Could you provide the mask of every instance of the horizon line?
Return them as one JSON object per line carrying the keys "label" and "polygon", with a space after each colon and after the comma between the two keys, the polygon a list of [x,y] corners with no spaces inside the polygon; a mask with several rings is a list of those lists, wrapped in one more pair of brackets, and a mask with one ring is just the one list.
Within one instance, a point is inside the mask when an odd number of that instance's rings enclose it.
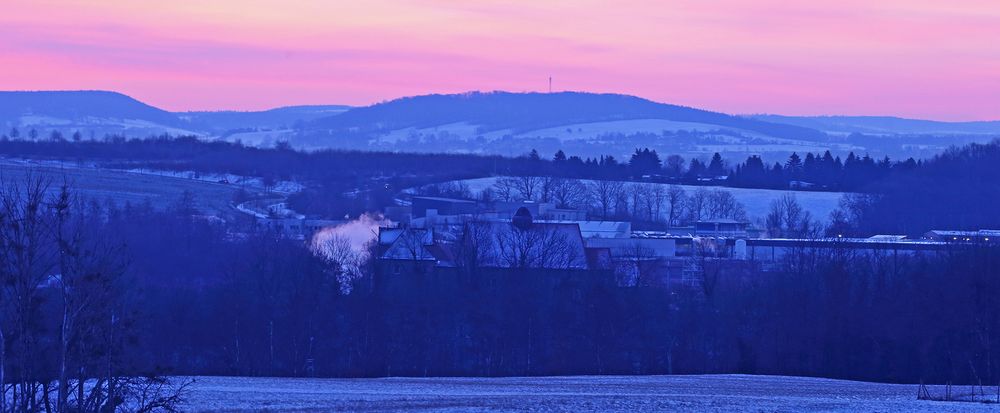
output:
{"label": "horizon line", "polygon": [[0,93],[30,93],[91,92],[112,93],[122,95],[154,108],[170,113],[219,112],[252,113],[294,107],[340,106],[351,109],[368,107],[390,102],[401,99],[425,96],[454,96],[478,93],[482,94],[497,93],[520,94],[540,94],[538,95],[569,93],[624,96],[638,98],[659,104],[679,106],[740,117],[775,116],[798,118],[884,118],[952,124],[969,123],[985,123],[1000,122],[1000,119],[944,120],[888,114],[832,114],[828,113],[791,115],[780,113],[757,112],[747,113],[733,113],[702,107],[660,101],[641,96],[617,92],[604,92],[580,90],[538,91],[486,90],[474,90],[450,93],[442,92],[429,92],[420,94],[399,96],[359,105],[339,103],[300,103],[280,105],[248,110],[219,108],[211,109],[196,109],[174,110],[166,109],[145,99],[122,91],[107,89],[3,89]]}

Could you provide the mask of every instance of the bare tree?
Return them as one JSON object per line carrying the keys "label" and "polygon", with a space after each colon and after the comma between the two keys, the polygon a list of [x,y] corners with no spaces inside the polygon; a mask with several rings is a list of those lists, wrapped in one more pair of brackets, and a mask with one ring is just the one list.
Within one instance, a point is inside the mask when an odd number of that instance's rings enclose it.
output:
{"label": "bare tree", "polygon": [[723,266],[719,262],[718,258],[725,255],[724,251],[725,247],[720,245],[716,240],[709,238],[695,238],[692,242],[692,255],[690,259],[690,263],[705,296],[710,299],[712,298],[720,281]]}
{"label": "bare tree", "polygon": [[813,225],[810,213],[802,208],[793,193],[789,193],[771,201],[769,212],[765,219],[765,224],[769,234],[773,237],[779,237],[800,238],[805,237],[811,233],[813,228],[819,225]]}
{"label": "bare tree", "polygon": [[673,177],[679,177],[683,175],[685,171],[686,164],[684,158],[678,155],[671,155],[666,158],[664,164],[664,168],[667,175]]}
{"label": "bare tree", "polygon": [[670,185],[667,190],[666,199],[668,206],[668,216],[667,225],[672,226],[677,225],[679,220],[683,213],[684,207],[686,203],[686,195],[683,187],[676,185]]}
{"label": "bare tree", "polygon": [[860,229],[872,225],[871,218],[867,216],[866,211],[871,211],[873,206],[877,203],[880,197],[879,195],[862,193],[845,193],[841,198],[837,209],[831,215],[831,223],[836,226],[833,231],[839,234],[852,234],[862,232]]}
{"label": "bare tree", "polygon": [[528,175],[514,177],[515,188],[518,192],[522,200],[529,201],[534,201],[538,199],[540,195],[540,190],[542,182],[542,178]]}
{"label": "bare tree", "polygon": [[460,181],[451,181],[447,182],[437,183],[427,185],[417,188],[416,193],[417,195],[432,196],[447,197],[465,199],[471,199],[473,196],[472,192],[467,183]]}
{"label": "bare tree", "polygon": [[644,185],[639,183],[626,184],[626,191],[628,195],[630,211],[630,216],[635,220],[641,219],[642,214],[641,208],[644,206],[647,196]]}
{"label": "bare tree", "polygon": [[496,195],[493,187],[488,187],[480,191],[477,197],[479,200],[488,203],[492,202],[496,199]]}
{"label": "bare tree", "polygon": [[536,200],[540,195],[540,189],[543,182],[543,178],[527,175],[512,177],[503,177],[498,179],[494,185],[498,198],[507,202],[521,200],[532,201]]}
{"label": "bare tree", "polygon": [[663,219],[663,204],[667,198],[667,189],[665,186],[656,184],[649,184],[649,205],[646,206],[649,210],[649,220],[658,222]]}
{"label": "bare tree", "polygon": [[455,249],[454,254],[458,265],[470,273],[473,273],[485,264],[495,261],[495,251],[492,244],[492,236],[494,235],[491,222],[482,221],[471,221],[466,223],[463,229],[459,240],[454,246]]}
{"label": "bare tree", "polygon": [[647,214],[647,221],[654,222],[661,220],[661,211],[666,194],[666,191],[663,185],[655,184],[645,184],[643,191],[645,195],[645,207]]}
{"label": "bare tree", "polygon": [[[6,383],[5,379],[6,359],[6,338],[4,334],[4,320],[0,319],[0,412],[6,412]],[[0,309],[4,309],[5,301],[0,301]],[[0,300],[3,300],[2,292],[0,292]]]}
{"label": "bare tree", "polygon": [[733,196],[731,192],[717,189],[710,192],[707,201],[707,209],[709,218],[720,218],[738,220],[746,220],[746,215],[745,210],[742,204]]}
{"label": "bare tree", "polygon": [[493,186],[495,193],[496,199],[506,202],[510,202],[514,201],[517,195],[516,184],[516,179],[509,177],[502,177],[497,179]]}
{"label": "bare tree", "polygon": [[509,268],[530,269],[566,269],[573,268],[583,258],[564,233],[560,231],[553,225],[532,225],[525,227],[500,223],[500,229],[495,227],[494,238],[496,257],[500,266]]}
{"label": "bare tree", "polygon": [[355,250],[348,237],[342,234],[334,234],[324,238],[316,244],[312,245],[312,250],[324,258],[331,272],[341,285],[342,292],[349,293],[352,282],[362,276],[363,267],[368,258],[366,253],[367,249],[360,251]]}
{"label": "bare tree", "polygon": [[622,189],[616,194],[616,198],[614,200],[614,206],[615,216],[623,218],[629,217],[630,213],[630,191],[627,190],[627,185],[623,183]]}
{"label": "bare tree", "polygon": [[602,219],[607,219],[615,206],[618,199],[624,188],[624,183],[617,181],[597,180],[599,181],[592,181],[589,186],[589,191],[600,211]]}
{"label": "bare tree", "polygon": [[557,188],[562,185],[564,179],[559,177],[549,176],[538,177],[537,193],[540,202],[548,203],[554,201]]}
{"label": "bare tree", "polygon": [[[0,230],[0,260],[3,269],[0,284],[4,289],[4,301],[8,305],[2,315],[9,315],[14,339],[13,353],[19,366],[14,391],[15,396],[9,400],[11,407],[26,410],[37,403],[36,395],[38,390],[35,379],[41,374],[38,322],[41,316],[38,306],[41,296],[42,288],[55,265],[56,250],[51,239],[53,220],[46,207],[46,194],[50,186],[49,181],[39,176],[29,174],[21,181],[3,182],[0,191],[0,217],[3,221]],[[4,348],[4,354],[0,356],[2,368],[6,367],[8,349]]]}
{"label": "bare tree", "polygon": [[554,200],[559,208],[573,208],[588,204],[588,188],[580,180],[574,179],[563,179],[555,189],[554,194]]}
{"label": "bare tree", "polygon": [[[23,181],[3,182],[0,192],[0,309],[0,332],[14,331],[14,347],[0,346],[0,372],[7,372],[7,361],[12,360],[17,366],[17,377],[11,382],[6,375],[0,376],[0,411],[112,412],[122,409],[129,411],[171,411],[176,408],[179,394],[170,397],[159,391],[155,394],[144,392],[141,399],[134,398],[137,384],[154,376],[141,379],[123,377],[120,372],[128,329],[133,323],[122,317],[127,285],[123,279],[126,259],[123,244],[114,241],[98,205],[88,208],[74,201],[66,184],[54,196],[47,179],[29,174]],[[43,305],[42,297],[51,298],[50,305]],[[69,398],[74,389],[76,398]]]}
{"label": "bare tree", "polygon": [[98,318],[109,311],[115,300],[114,295],[117,281],[124,273],[126,265],[123,245],[113,242],[107,237],[94,237],[97,230],[91,226],[94,219],[72,209],[73,200],[67,187],[64,183],[51,206],[56,214],[56,244],[59,250],[58,275],[52,277],[51,282],[58,290],[62,307],[60,320],[58,353],[59,365],[57,391],[57,411],[64,412],[70,409],[68,401],[69,390],[68,365],[71,348],[82,345],[86,340],[101,340],[100,336],[88,337],[94,330],[87,326],[87,320]]}
{"label": "bare tree", "polygon": [[650,281],[649,278],[659,264],[659,260],[654,250],[645,246],[638,242],[631,242],[616,252],[617,257],[615,261],[615,271],[620,283],[625,286],[639,286],[644,285]]}
{"label": "bare tree", "polygon": [[708,213],[709,191],[703,188],[698,188],[694,193],[687,197],[685,208],[688,214],[688,220],[692,222],[697,222],[709,218]]}

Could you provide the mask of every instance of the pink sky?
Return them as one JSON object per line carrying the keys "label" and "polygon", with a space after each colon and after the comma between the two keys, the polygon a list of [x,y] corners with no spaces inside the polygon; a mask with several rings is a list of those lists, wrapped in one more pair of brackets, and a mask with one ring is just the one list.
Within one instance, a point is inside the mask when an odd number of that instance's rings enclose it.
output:
{"label": "pink sky", "polygon": [[214,0],[157,2],[126,0],[36,0],[8,2],[0,14],[0,90],[102,89],[119,91],[169,110],[224,109],[258,109],[295,104],[368,104],[406,95],[484,90],[545,91],[548,76],[554,76],[555,89],[634,94],[654,100],[734,113],[831,114],[893,115],[948,120],[1000,119],[1000,1],[994,0],[658,0],[283,0]]}

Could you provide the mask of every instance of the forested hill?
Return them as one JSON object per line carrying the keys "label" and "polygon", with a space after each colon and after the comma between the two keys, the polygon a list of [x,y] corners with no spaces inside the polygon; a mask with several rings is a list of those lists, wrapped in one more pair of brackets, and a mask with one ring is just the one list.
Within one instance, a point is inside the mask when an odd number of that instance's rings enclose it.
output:
{"label": "forested hill", "polygon": [[180,112],[176,114],[188,121],[200,130],[215,131],[221,131],[260,126],[289,128],[301,123],[316,119],[339,114],[349,109],[349,106],[339,105],[304,105],[283,107],[260,111],[206,111]]}
{"label": "forested hill", "polygon": [[847,209],[857,216],[850,218],[869,233],[895,233],[917,235],[932,229],[960,229],[965,230],[1000,229],[1000,215],[996,206],[1000,203],[1000,147],[1000,140],[986,144],[973,144],[949,150],[924,163],[922,167],[903,174],[895,174],[873,186],[872,190],[877,196],[856,199]]}
{"label": "forested hill", "polygon": [[0,92],[0,133],[11,138],[47,138],[60,136],[67,138],[79,132],[82,137],[113,135],[143,138],[165,134],[181,135],[226,136],[240,132],[254,132],[262,130],[286,130],[310,120],[334,115],[347,110],[347,106],[335,105],[289,106],[260,111],[220,111],[170,112],[142,102],[129,96],[116,92],[93,90],[78,90],[74,91],[26,91]]}
{"label": "forested hill", "polygon": [[813,129],[798,126],[779,124],[676,105],[659,103],[629,95],[571,92],[548,93],[473,92],[462,94],[443,95],[439,94],[407,97],[365,107],[356,108],[340,115],[318,119],[307,127],[319,129],[376,133],[407,128],[423,128],[456,123],[465,123],[478,126],[482,131],[508,130],[515,133],[573,124],[627,120],[652,119],[713,125],[723,128],[734,128],[782,138],[816,140],[826,138],[823,133]]}
{"label": "forested hill", "polygon": [[1000,121],[949,122],[917,119],[912,119],[888,116],[793,116],[771,115],[754,115],[750,118],[764,121],[799,126],[834,133],[859,133],[875,135],[910,134],[943,135],[991,135],[1000,136]]}
{"label": "forested hill", "polygon": [[166,126],[183,127],[183,123],[175,114],[146,104],[124,94],[108,91],[0,91],[0,122],[8,123],[20,117],[41,117],[65,120],[102,119],[121,119],[141,120]]}

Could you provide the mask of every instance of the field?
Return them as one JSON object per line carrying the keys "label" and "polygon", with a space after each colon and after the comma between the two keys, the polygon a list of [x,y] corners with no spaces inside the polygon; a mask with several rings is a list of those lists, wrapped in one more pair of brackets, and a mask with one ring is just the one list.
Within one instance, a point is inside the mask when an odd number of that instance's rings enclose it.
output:
{"label": "field", "polygon": [[[325,412],[331,411],[376,412],[414,411],[431,412],[749,412],[997,412],[997,404],[916,401],[917,385],[882,384],[813,378],[769,376],[711,375],[707,376],[596,376],[521,378],[390,378],[368,379],[293,379],[226,377],[198,377],[191,388],[184,407],[191,412]],[[931,392],[944,392],[940,387],[932,386]]]}
{"label": "field", "polygon": [[16,159],[0,159],[0,176],[6,182],[15,182],[23,179],[29,173],[49,179],[56,188],[65,181],[75,188],[80,197],[104,203],[109,199],[121,207],[126,203],[139,204],[148,200],[154,207],[164,208],[177,202],[184,191],[190,191],[193,195],[198,209],[207,214],[219,214],[233,211],[230,204],[238,187],[210,181],[155,174],[96,168],[92,166]]}
{"label": "field", "polygon": [[[787,193],[791,193],[795,195],[800,205],[812,214],[813,218],[824,222],[828,220],[830,214],[838,205],[843,193],[831,192],[798,191],[778,190],[697,186],[681,185],[689,195],[700,188],[711,190],[720,189],[731,192],[738,201],[742,203],[746,211],[748,218],[754,221],[761,219],[768,213],[771,201]],[[467,180],[463,181],[475,193],[493,185],[497,179],[492,177]]]}

